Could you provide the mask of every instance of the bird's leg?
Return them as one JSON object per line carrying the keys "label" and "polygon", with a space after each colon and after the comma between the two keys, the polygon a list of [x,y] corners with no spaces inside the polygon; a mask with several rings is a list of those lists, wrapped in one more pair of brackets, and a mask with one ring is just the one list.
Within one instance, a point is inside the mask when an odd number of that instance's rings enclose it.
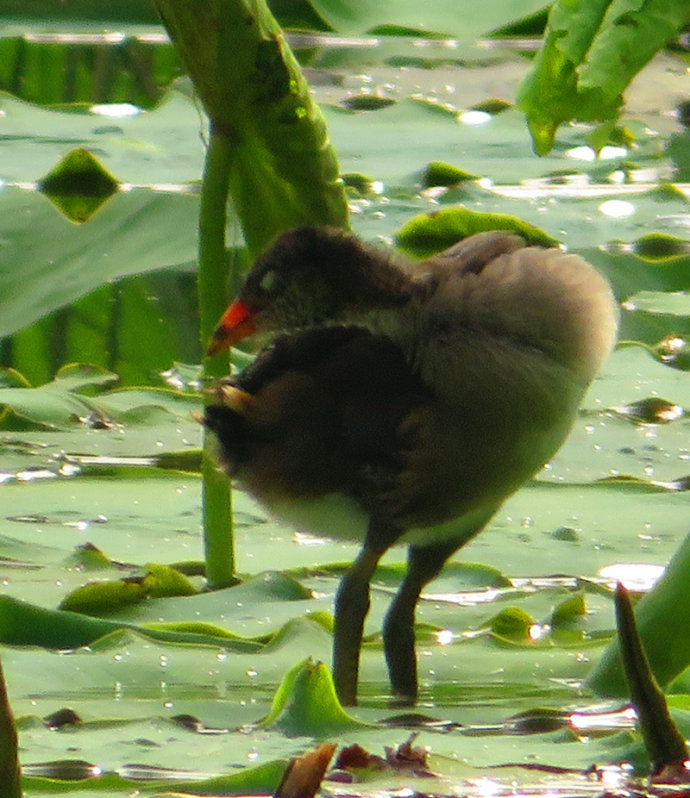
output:
{"label": "bird's leg", "polygon": [[336,690],[341,703],[346,706],[354,706],[357,702],[357,689],[360,649],[362,641],[364,622],[370,606],[369,591],[369,583],[378,562],[384,552],[369,548],[365,545],[341,581],[336,595],[333,658],[333,673]]}
{"label": "bird's leg", "polygon": [[384,529],[372,521],[363,547],[352,565],[342,578],[335,598],[335,618],[333,660],[333,675],[336,689],[340,702],[345,706],[355,706],[357,702],[357,690],[360,650],[362,642],[364,623],[370,604],[370,581],[381,557],[394,541],[400,532]]}
{"label": "bird's leg", "polygon": [[446,561],[465,541],[454,540],[444,544],[424,547],[410,546],[408,553],[408,569],[403,581],[384,619],[383,628],[384,651],[388,667],[392,691],[396,703],[412,704],[416,701],[418,693],[417,664],[415,649],[414,623],[416,606],[423,588],[438,575]]}

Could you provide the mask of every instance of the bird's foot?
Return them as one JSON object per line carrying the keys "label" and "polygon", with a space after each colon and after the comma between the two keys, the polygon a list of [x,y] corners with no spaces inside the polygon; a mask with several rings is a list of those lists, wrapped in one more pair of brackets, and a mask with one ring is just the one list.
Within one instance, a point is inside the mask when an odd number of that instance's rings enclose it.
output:
{"label": "bird's foot", "polygon": [[391,709],[409,708],[416,705],[417,699],[417,695],[407,695],[395,693],[389,698],[388,705]]}
{"label": "bird's foot", "polygon": [[254,402],[252,395],[231,384],[224,382],[218,382],[210,391],[211,395],[224,406],[240,415],[244,415]]}

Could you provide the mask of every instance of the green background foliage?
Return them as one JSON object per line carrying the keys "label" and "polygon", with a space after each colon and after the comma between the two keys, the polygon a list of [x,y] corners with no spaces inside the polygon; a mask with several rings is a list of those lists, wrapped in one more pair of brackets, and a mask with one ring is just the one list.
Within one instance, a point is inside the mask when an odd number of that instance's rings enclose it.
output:
{"label": "green background foliage", "polygon": [[[0,355],[5,366],[0,389],[0,574],[0,651],[19,730],[29,796],[60,771],[41,762],[96,762],[108,775],[93,780],[93,793],[127,794],[142,777],[158,775],[161,791],[190,779],[226,778],[237,766],[265,765],[258,777],[270,791],[280,768],[271,763],[304,748],[318,732],[262,724],[282,676],[308,655],[329,662],[331,641],[327,618],[338,578],[356,547],[309,538],[277,525],[243,494],[235,497],[239,586],[205,594],[194,563],[201,559],[199,449],[197,367],[201,356],[194,291],[199,179],[204,159],[205,122],[174,53],[150,18],[122,10],[119,41],[38,40],[37,32],[101,30],[103,19],[86,23],[86,4],[54,23],[7,19],[9,38],[0,40],[1,111],[0,270]],[[456,207],[517,216],[584,256],[608,275],[623,306],[622,338],[632,343],[616,350],[592,388],[570,439],[548,468],[507,503],[484,534],[471,543],[431,587],[418,615],[424,711],[457,725],[448,735],[426,727],[419,742],[432,747],[434,768],[455,781],[487,775],[482,766],[529,761],[577,767],[628,755],[644,761],[626,730],[593,742],[572,720],[572,708],[595,715],[593,694],[579,689],[613,633],[608,567],[641,564],[642,577],[667,562],[687,533],[687,422],[682,414],[639,417],[625,407],[658,396],[682,410],[690,405],[680,346],[689,332],[688,133],[672,111],[688,80],[683,54],[660,54],[630,92],[623,126],[596,160],[585,127],[566,126],[548,157],[534,157],[522,114],[513,105],[517,85],[530,64],[511,46],[477,47],[468,39],[499,26],[490,3],[475,10],[461,42],[396,37],[326,44],[294,39],[345,173],[352,227],[363,238],[389,244],[414,215]],[[390,593],[401,577],[403,552],[394,549],[377,573],[363,659],[363,700],[354,717],[369,725],[339,732],[338,742],[358,742],[376,751],[406,739],[410,730],[385,726],[387,682],[378,633]],[[117,181],[119,190],[80,225],[66,218],[35,185],[73,149],[87,148]],[[105,583],[97,619],[58,611],[59,603],[87,582]],[[440,160],[478,178],[448,186],[425,186],[427,165]],[[558,724],[529,736],[513,715],[545,706],[560,712]],[[178,565],[193,595],[159,595],[160,563]],[[246,262],[240,226],[230,216],[228,262]],[[68,705],[82,721],[56,732],[43,719]],[[671,687],[681,724],[689,683],[682,674]],[[128,116],[110,117],[94,104],[119,102],[141,107]],[[395,3],[386,12],[388,25],[409,26],[409,9]],[[354,22],[347,32],[360,33],[385,22],[372,16]],[[515,768],[496,777],[532,781],[535,774]],[[458,34],[459,21],[449,28],[430,18],[429,29]],[[337,8],[313,6],[335,27]],[[316,701],[327,692],[316,668]],[[180,724],[179,715],[192,715],[199,725]],[[327,716],[328,735],[340,721]]]}

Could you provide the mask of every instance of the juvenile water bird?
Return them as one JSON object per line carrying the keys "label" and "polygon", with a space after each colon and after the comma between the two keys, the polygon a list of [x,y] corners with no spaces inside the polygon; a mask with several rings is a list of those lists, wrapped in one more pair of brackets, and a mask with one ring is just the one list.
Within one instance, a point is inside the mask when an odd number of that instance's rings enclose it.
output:
{"label": "juvenile water bird", "polygon": [[424,261],[409,264],[340,230],[304,227],[282,234],[254,263],[236,301],[226,311],[208,348],[211,355],[258,331],[279,333],[246,370],[217,384],[214,403],[205,410],[204,424],[217,435],[220,461],[226,472],[281,520],[318,535],[363,541],[362,549],[340,582],[335,601],[333,675],[342,704],[356,704],[360,646],[369,602],[369,584],[381,556],[394,544],[408,544],[408,570],[383,622],[383,640],[393,696],[412,703],[418,694],[413,618],[421,591],[440,571],[447,559],[481,530],[502,504],[556,452],[569,432],[584,393],[615,342],[618,313],[608,283],[578,255],[530,246],[514,232],[498,231],[477,234]]}

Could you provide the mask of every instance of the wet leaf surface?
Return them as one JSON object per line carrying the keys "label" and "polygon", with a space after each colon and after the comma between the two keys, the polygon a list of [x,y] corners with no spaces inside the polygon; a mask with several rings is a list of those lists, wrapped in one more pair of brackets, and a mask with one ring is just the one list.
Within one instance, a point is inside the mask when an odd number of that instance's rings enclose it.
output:
{"label": "wet leaf surface", "polygon": [[[201,560],[198,409],[198,372],[190,366],[199,356],[190,266],[196,255],[197,186],[203,155],[198,111],[181,83],[147,112],[113,120],[83,108],[46,108],[3,96],[0,234],[1,333],[10,337],[16,371],[3,372],[0,391],[0,550],[2,657],[20,736],[28,797],[59,789],[86,795],[126,795],[146,784],[160,793],[274,792],[289,759],[323,735],[382,759],[420,733],[412,748],[430,749],[420,760],[441,781],[387,772],[347,791],[386,793],[403,786],[424,795],[464,794],[657,795],[665,790],[630,780],[628,769],[589,769],[593,762],[645,761],[630,712],[618,701],[602,702],[582,685],[614,631],[611,587],[617,578],[643,581],[639,568],[665,565],[687,533],[689,448],[684,410],[690,407],[684,361],[690,326],[687,232],[688,197],[687,176],[682,131],[671,107],[688,80],[682,61],[663,54],[628,93],[628,139],[595,158],[583,128],[564,128],[555,152],[541,160],[533,157],[522,116],[510,102],[527,62],[516,50],[458,49],[382,38],[378,47],[316,47],[311,60],[316,94],[349,181],[353,229],[367,239],[390,242],[412,217],[459,207],[523,219],[587,258],[608,275],[623,306],[623,337],[637,344],[616,350],[595,383],[566,445],[540,475],[505,504],[486,530],[428,588],[418,611],[422,700],[414,714],[390,711],[380,637],[381,620],[403,571],[403,551],[390,551],[375,578],[363,656],[361,705],[344,719],[332,705],[322,666],[312,665],[293,680],[307,698],[303,705],[274,697],[284,676],[310,655],[314,663],[330,661],[330,614],[338,578],[357,547],[310,537],[278,525],[242,493],[235,496],[240,585],[214,593],[154,596],[110,610],[106,619],[57,612],[60,601],[93,579],[135,586],[150,562],[168,566]],[[121,190],[89,222],[76,227],[30,187],[74,147],[87,147],[118,178]],[[690,734],[687,672],[675,680],[672,710],[686,736]],[[74,367],[53,378],[54,366],[71,360],[97,363],[101,368]],[[421,177],[439,160],[451,169],[432,181]],[[195,589],[202,581],[197,568],[187,575]],[[82,720],[71,724],[65,706]]]}

